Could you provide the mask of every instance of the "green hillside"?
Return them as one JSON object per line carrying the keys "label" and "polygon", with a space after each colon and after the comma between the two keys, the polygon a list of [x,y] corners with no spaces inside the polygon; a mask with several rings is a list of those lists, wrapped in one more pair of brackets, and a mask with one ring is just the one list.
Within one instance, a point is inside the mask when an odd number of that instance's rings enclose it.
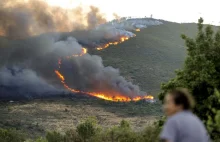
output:
{"label": "green hillside", "polygon": [[182,24],[167,22],[162,25],[156,26],[152,26],[142,30],[141,32],[136,32],[137,36],[127,41],[116,46],[111,46],[105,50],[99,51],[92,51],[92,54],[100,55],[103,59],[105,65],[109,65],[120,69],[122,75],[136,84],[140,85],[141,89],[150,93],[155,94],[159,91],[161,83],[169,80],[174,75],[174,71],[182,66],[186,55],[186,48],[184,47],[184,43],[180,36],[183,33],[190,36],[195,36],[197,29],[196,24],[191,23],[187,24]]}
{"label": "green hillside", "polygon": [[[96,117],[99,124],[104,128],[108,128],[119,125],[120,121],[124,119],[130,122],[135,131],[144,129],[147,126],[152,125],[162,114],[161,104],[159,101],[153,104],[142,101],[141,102],[119,103],[93,99],[89,98],[80,98],[71,96],[65,97],[64,98],[60,97],[47,99],[42,99],[27,101],[20,101],[12,103],[6,102],[0,102],[0,128],[14,128],[29,135],[28,137],[44,136],[47,130],[48,131],[54,130],[62,132],[74,128],[84,120],[90,116]],[[105,66],[112,66],[120,69],[122,76],[140,86],[142,90],[146,91],[155,95],[160,89],[160,84],[167,81],[174,76],[174,71],[177,69],[182,67],[186,54],[186,48],[184,47],[184,43],[180,36],[183,33],[189,36],[195,36],[197,29],[195,24],[182,24],[167,22],[162,25],[149,27],[137,33],[137,36],[127,41],[116,46],[111,46],[103,51],[90,50],[92,55],[100,55],[103,59]],[[0,38],[0,44],[5,45],[7,40],[3,38]]]}

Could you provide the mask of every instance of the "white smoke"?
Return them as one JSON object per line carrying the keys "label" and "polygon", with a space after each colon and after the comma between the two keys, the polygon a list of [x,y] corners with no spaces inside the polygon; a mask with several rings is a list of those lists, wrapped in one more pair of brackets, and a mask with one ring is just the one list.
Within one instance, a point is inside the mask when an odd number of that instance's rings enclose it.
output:
{"label": "white smoke", "polygon": [[125,31],[130,31],[134,30],[138,28],[140,29],[147,28],[149,26],[155,26],[163,24],[161,21],[149,18],[145,18],[129,19],[122,18],[118,20],[114,20],[107,23],[101,25],[97,27],[97,29],[110,28],[110,27],[112,28],[119,29]]}

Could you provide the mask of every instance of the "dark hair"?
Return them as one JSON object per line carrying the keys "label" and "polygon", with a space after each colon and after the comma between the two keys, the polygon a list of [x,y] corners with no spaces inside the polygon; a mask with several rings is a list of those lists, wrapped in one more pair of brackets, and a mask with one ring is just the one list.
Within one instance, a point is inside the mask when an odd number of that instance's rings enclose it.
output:
{"label": "dark hair", "polygon": [[176,88],[178,89],[174,89],[168,92],[168,94],[170,94],[173,98],[175,104],[178,105],[182,105],[183,109],[185,110],[189,110],[193,109],[194,105],[194,100],[192,96],[187,89],[181,88]]}

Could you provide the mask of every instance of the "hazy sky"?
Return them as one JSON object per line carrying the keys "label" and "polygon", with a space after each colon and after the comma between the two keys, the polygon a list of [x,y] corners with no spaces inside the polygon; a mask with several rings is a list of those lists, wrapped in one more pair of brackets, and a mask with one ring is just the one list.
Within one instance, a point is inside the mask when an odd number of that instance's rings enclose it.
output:
{"label": "hazy sky", "polygon": [[115,13],[121,16],[134,16],[141,17],[148,16],[148,17],[152,14],[154,18],[163,19],[171,21],[180,22],[196,22],[199,17],[203,17],[206,23],[216,24],[220,25],[220,0],[46,0],[50,3],[54,5],[58,5],[67,8],[75,7],[81,4],[86,6],[93,5],[99,7],[101,11],[105,14],[109,21],[113,18],[112,14]]}

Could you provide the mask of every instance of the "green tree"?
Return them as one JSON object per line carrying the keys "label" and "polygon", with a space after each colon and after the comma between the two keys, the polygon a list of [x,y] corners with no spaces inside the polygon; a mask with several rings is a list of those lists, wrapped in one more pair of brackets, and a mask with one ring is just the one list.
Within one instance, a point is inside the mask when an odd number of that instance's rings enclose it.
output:
{"label": "green tree", "polygon": [[109,132],[108,133],[108,141],[113,142],[139,142],[139,139],[141,139],[141,135],[137,135],[139,134],[137,133],[132,130],[128,121],[122,120],[120,123],[120,125],[116,127],[111,128]]}
{"label": "green tree", "polygon": [[212,107],[219,111],[220,107],[220,104],[214,100],[210,101],[209,97],[213,95],[215,88],[220,89],[220,54],[219,56],[220,50],[220,30],[215,33],[210,25],[209,25],[204,28],[203,21],[202,17],[198,21],[198,33],[195,39],[185,36],[187,35],[182,35],[182,37],[185,41],[185,44],[187,48],[188,54],[183,69],[177,70],[176,73],[176,77],[161,86],[162,91],[159,95],[159,97],[162,101],[168,90],[178,87],[185,87],[189,89],[197,102],[194,111],[204,122],[207,122],[209,116],[214,118],[214,113],[209,108],[210,104],[212,104]]}
{"label": "green tree", "polygon": [[84,122],[82,123],[77,126],[77,131],[79,135],[83,141],[84,142],[88,141],[88,140],[98,132],[98,129],[96,124],[97,124],[95,119],[90,119],[92,118],[88,119]]}

